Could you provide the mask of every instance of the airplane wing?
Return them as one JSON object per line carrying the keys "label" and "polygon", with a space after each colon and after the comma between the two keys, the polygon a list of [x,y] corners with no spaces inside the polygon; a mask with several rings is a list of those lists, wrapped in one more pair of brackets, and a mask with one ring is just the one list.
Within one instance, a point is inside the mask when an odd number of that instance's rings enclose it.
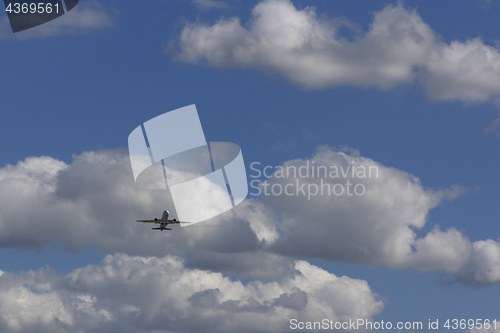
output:
{"label": "airplane wing", "polygon": [[173,219],[175,220],[168,220],[168,223],[166,224],[190,224],[191,222],[180,221]]}
{"label": "airplane wing", "polygon": [[137,220],[136,222],[150,223],[154,223],[161,224],[161,220]]}

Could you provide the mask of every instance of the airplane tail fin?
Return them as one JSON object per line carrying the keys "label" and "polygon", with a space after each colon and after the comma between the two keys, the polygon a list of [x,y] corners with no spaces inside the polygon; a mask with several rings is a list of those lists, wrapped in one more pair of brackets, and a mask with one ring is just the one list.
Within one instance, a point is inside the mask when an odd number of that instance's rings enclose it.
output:
{"label": "airplane tail fin", "polygon": [[[163,229],[159,228],[152,228],[152,230],[161,230]],[[162,230],[170,230],[172,229],[170,228],[165,228]]]}

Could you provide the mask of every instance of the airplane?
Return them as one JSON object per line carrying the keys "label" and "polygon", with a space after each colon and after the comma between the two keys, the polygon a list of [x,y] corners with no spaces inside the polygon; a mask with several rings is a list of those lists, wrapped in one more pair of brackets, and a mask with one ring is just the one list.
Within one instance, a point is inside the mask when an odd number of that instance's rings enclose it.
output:
{"label": "airplane", "polygon": [[168,219],[169,215],[169,211],[165,210],[162,215],[161,219],[156,218],[152,220],[137,220],[137,222],[148,223],[154,223],[159,224],[161,225],[157,228],[151,228],[154,230],[161,230],[159,231],[167,230],[171,230],[171,228],[167,228],[167,225],[170,224],[191,223],[189,222],[184,222],[178,221],[175,219]]}

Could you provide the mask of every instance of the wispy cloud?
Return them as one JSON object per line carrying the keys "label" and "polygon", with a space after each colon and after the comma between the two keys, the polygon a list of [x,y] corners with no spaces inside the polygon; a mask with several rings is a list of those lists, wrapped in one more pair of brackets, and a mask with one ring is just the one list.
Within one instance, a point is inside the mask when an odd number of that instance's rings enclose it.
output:
{"label": "wispy cloud", "polygon": [[194,0],[193,3],[195,3],[199,8],[203,10],[218,9],[226,8],[229,7],[227,3],[223,1],[211,0]]}

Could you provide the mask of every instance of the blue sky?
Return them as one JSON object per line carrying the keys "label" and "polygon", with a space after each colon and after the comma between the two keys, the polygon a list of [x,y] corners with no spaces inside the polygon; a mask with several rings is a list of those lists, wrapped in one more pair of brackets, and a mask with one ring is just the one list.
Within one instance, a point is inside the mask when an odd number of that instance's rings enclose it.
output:
{"label": "blue sky", "polygon": [[[61,291],[56,282],[79,274],[76,269],[102,272],[107,264],[118,269],[120,259],[131,264],[154,256],[157,260],[184,260],[182,274],[192,274],[195,268],[250,283],[281,281],[282,294],[292,295],[290,264],[296,260],[304,260],[336,276],[367,281],[372,294],[364,301],[374,305],[370,309],[354,309],[342,319],[363,314],[376,320],[427,322],[427,319],[465,318],[499,318],[495,303],[500,281],[500,137],[495,121],[499,117],[500,55],[497,49],[499,4],[496,1],[387,2],[387,1],[83,1],[70,13],[52,22],[15,35],[10,32],[6,14],[0,14],[0,64],[3,121],[1,122],[0,191],[5,203],[0,211],[1,276],[25,278],[24,284],[41,289],[29,276],[55,284],[47,292],[62,299],[79,295],[70,287]],[[335,220],[350,219],[329,210],[327,202],[289,201],[280,198],[251,198],[243,210],[220,218],[226,224],[235,223],[237,230],[211,232],[206,236],[175,232],[166,235],[139,228],[133,222],[138,215],[158,216],[163,209],[157,200],[141,192],[139,204],[132,207],[135,196],[113,183],[110,190],[99,187],[99,182],[131,181],[126,153],[128,134],[141,123],[167,111],[195,103],[207,140],[234,142],[241,147],[249,175],[249,164],[258,160],[263,165],[299,164],[308,159],[320,158],[337,163],[343,146],[357,150],[361,156],[382,167],[395,183],[379,183],[396,202],[398,197],[414,196],[382,213],[369,203],[348,208],[367,215],[356,215],[355,225],[362,226],[364,216],[384,226],[408,225],[406,213],[427,215],[421,227],[407,227],[415,232],[415,239],[423,239],[438,226],[443,233],[454,227],[456,248],[440,240],[421,251],[422,256],[408,262],[391,253],[386,258],[344,254],[355,250],[323,243],[315,230],[323,230],[335,240]],[[18,329],[27,331],[35,325],[53,331],[55,317],[66,324],[62,330],[94,329],[100,332],[114,332],[124,328],[117,322],[121,299],[88,287],[88,294],[95,298],[95,312],[83,314],[67,307],[67,313],[54,311],[42,324],[36,318],[21,320]],[[135,331],[197,331],[206,322],[211,331],[231,330],[231,326],[217,326],[216,320],[225,320],[229,312],[212,317],[189,309],[181,309],[188,318],[200,318],[192,325],[140,319],[148,313],[139,311],[136,319],[127,322]],[[252,327],[247,320],[256,312],[242,310],[234,326],[244,331],[286,331],[287,317],[291,312],[281,312],[264,320],[269,329]],[[191,299],[198,292],[217,288],[194,285],[191,293],[181,294],[165,289],[165,300],[144,297],[134,305],[145,309],[159,301],[170,302],[169,294]],[[288,240],[281,236],[301,225],[309,231],[304,237],[295,234],[297,251],[289,250]],[[249,300],[221,283],[219,300],[236,299],[246,305]],[[341,318],[338,309],[343,306],[334,290],[323,311]],[[495,243],[488,252],[468,252],[468,245],[489,239]],[[8,312],[1,313],[0,327],[9,332],[17,329],[8,319]],[[301,320],[316,320],[309,308],[296,311]],[[491,273],[489,280],[470,277],[481,268]],[[353,235],[352,245],[370,252],[368,245]],[[268,296],[276,311],[296,309],[279,306],[278,297]],[[372,250],[382,249],[392,238],[381,238]],[[446,263],[470,255],[468,260],[451,268]],[[49,266],[56,272],[47,278],[38,269]],[[16,163],[33,157],[32,169]],[[103,308],[109,315],[107,322],[95,314]],[[397,185],[415,175],[421,182]],[[308,306],[315,304],[314,291],[308,291]],[[354,303],[364,300],[353,291],[349,299]],[[417,199],[437,200],[435,204],[417,204]],[[196,250],[188,239],[196,239],[203,250]],[[318,146],[335,155],[318,155]],[[116,174],[103,166],[117,163]],[[213,243],[228,243],[228,249],[219,249]],[[256,266],[266,267],[266,274],[253,271]],[[288,12],[290,22],[275,17]],[[373,25],[388,35],[375,35]],[[41,231],[63,228],[51,235]],[[319,257],[309,248],[317,246]],[[53,164],[60,174],[51,174]],[[108,254],[110,262],[100,263]],[[84,231],[98,226],[97,232]],[[301,18],[312,26],[294,20]],[[398,29],[408,34],[400,37]]]}

